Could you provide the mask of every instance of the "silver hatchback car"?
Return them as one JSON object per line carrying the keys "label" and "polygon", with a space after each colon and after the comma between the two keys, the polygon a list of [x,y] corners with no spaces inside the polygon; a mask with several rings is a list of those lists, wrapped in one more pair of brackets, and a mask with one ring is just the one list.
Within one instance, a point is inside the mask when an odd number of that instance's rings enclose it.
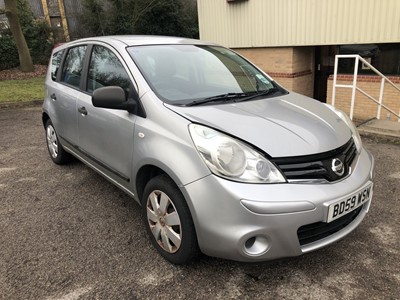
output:
{"label": "silver hatchback car", "polygon": [[260,261],[299,255],[315,250],[343,238],[357,227],[368,212],[373,192],[374,158],[363,146],[354,125],[344,113],[331,106],[285,90],[266,74],[237,53],[215,44],[180,38],[145,36],[113,36],[84,39],[68,43],[54,49],[47,76],[42,118],[51,159],[58,164],[67,163],[72,155],[92,168],[131,196],[141,204],[147,231],[153,245],[164,258],[179,265],[191,261],[201,252],[207,255],[240,261]]}

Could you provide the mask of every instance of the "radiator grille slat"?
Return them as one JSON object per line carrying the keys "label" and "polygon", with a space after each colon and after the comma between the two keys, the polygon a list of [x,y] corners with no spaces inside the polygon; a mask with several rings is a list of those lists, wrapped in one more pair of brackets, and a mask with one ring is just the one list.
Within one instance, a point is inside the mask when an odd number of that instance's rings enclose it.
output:
{"label": "radiator grille slat", "polygon": [[[320,180],[324,179],[330,182],[333,182],[341,179],[347,176],[351,170],[350,167],[356,157],[357,153],[356,147],[352,138],[346,144],[334,150],[323,153],[311,155],[295,157],[273,158],[271,159],[281,170],[288,180],[310,180],[315,179]],[[336,174],[332,168],[333,159],[338,159],[344,164],[344,173],[341,175]]]}

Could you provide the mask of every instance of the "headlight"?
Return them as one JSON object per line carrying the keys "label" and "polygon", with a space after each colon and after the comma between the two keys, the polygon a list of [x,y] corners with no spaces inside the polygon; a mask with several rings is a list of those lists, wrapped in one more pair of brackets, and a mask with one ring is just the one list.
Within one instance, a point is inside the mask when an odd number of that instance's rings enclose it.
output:
{"label": "headlight", "polygon": [[352,133],[352,136],[356,146],[358,153],[362,152],[361,151],[362,145],[362,141],[360,136],[354,124],[351,120],[347,115],[347,114],[340,110],[332,106],[333,105],[326,104],[326,106],[334,112],[337,116],[343,120],[350,129]]}
{"label": "headlight", "polygon": [[215,130],[202,125],[190,124],[189,130],[194,143],[201,156],[212,173],[228,179],[241,182],[258,183],[274,183],[287,182],[277,167],[258,152],[254,150],[244,143]]}

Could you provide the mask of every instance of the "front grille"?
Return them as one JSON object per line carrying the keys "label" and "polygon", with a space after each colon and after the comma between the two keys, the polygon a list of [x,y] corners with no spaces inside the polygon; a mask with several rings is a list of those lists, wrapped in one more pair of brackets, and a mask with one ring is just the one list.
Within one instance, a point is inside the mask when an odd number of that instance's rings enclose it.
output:
{"label": "front grille", "polygon": [[362,206],[353,211],[347,214],[340,218],[329,223],[321,222],[314,223],[302,226],[298,229],[297,233],[300,245],[308,244],[319,240],[329,236],[339,231],[344,228],[352,222],[359,214],[361,212]]}
{"label": "front grille", "polygon": [[[317,180],[326,180],[330,182],[334,182],[347,176],[351,170],[350,167],[354,160],[357,153],[355,144],[352,138],[346,144],[336,149],[327,152],[311,155],[293,157],[273,158],[271,159],[281,170],[286,177],[288,181],[293,181],[300,180],[298,181]],[[335,173],[332,168],[332,163],[334,159],[338,159],[344,164],[344,172],[341,176]]]}

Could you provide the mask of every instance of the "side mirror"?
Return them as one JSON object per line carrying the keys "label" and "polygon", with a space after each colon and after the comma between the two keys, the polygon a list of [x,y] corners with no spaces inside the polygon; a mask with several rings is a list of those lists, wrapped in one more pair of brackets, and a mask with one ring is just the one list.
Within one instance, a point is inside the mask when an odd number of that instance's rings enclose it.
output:
{"label": "side mirror", "polygon": [[108,86],[106,87],[99,88],[94,91],[92,98],[92,102],[93,106],[102,108],[121,109],[126,109],[125,105],[127,101],[124,90],[118,86]]}
{"label": "side mirror", "polygon": [[101,108],[117,109],[122,110],[126,110],[131,113],[137,113],[137,104],[136,100],[130,99],[128,100],[125,94],[125,92],[121,87],[117,86],[108,86],[106,87],[99,88],[95,90],[92,96],[92,102],[93,106]]}

